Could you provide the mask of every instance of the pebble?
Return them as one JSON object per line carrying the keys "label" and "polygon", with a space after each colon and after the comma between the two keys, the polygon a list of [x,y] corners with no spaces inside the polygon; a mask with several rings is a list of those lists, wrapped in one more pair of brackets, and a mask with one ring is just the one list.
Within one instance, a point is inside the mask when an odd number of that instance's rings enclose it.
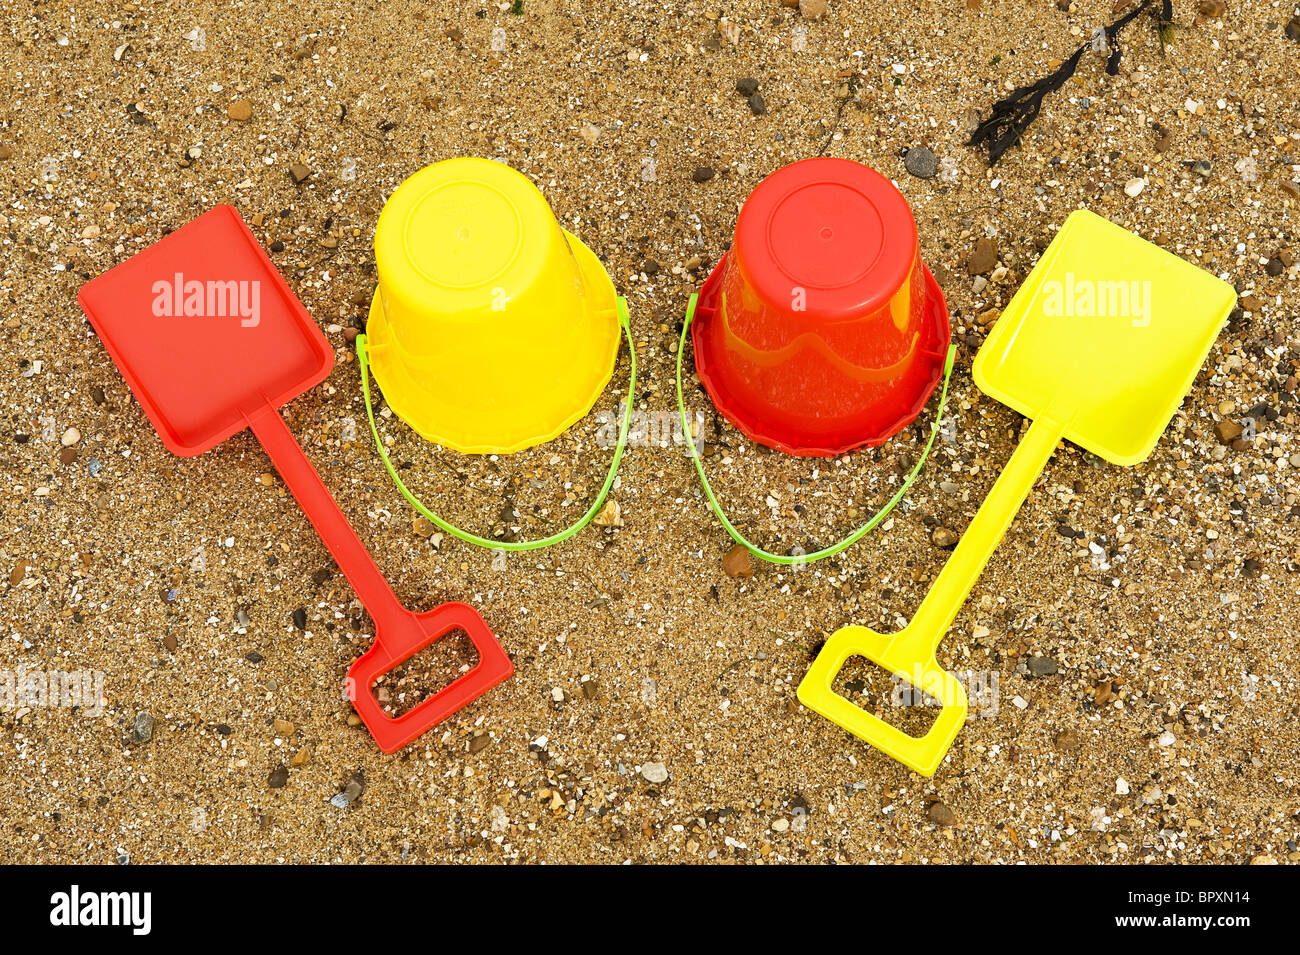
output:
{"label": "pebble", "polygon": [[1198,12],[1203,16],[1209,18],[1215,18],[1223,16],[1227,10],[1227,6],[1224,0],[1200,0],[1198,7]]}
{"label": "pebble", "polygon": [[790,827],[790,823],[788,819],[784,817],[779,817],[771,823],[772,830],[778,832],[784,832],[788,831]]}
{"label": "pebble", "polygon": [[1135,177],[1127,181],[1124,187],[1124,193],[1130,197],[1136,197],[1144,190],[1146,183],[1145,179]]}
{"label": "pebble", "polygon": [[1300,42],[1300,16],[1295,16],[1288,21],[1285,27],[1285,36],[1294,41]]}
{"label": "pebble", "polygon": [[1201,159],[1194,161],[1190,168],[1193,173],[1203,178],[1207,178],[1211,176],[1212,172],[1212,165],[1209,160]]}
{"label": "pebble", "polygon": [[1243,427],[1237,422],[1230,419],[1224,418],[1215,423],[1215,428],[1218,439],[1220,443],[1226,446],[1230,445],[1243,434]]}
{"label": "pebble", "polygon": [[288,173],[295,184],[301,184],[310,176],[311,172],[309,168],[305,164],[298,162],[293,162],[288,169]]}
{"label": "pebble", "polygon": [[1078,733],[1071,729],[1065,729],[1058,732],[1054,738],[1054,745],[1060,751],[1070,753],[1077,751],[1081,745],[1081,739]]}
{"label": "pebble", "polygon": [[173,634],[169,633],[163,637],[163,644],[166,650],[173,652],[178,648],[178,640]]}
{"label": "pebble", "polygon": [[693,180],[697,183],[702,183],[707,182],[715,176],[715,170],[709,166],[701,166],[694,169],[692,175]]}
{"label": "pebble", "polygon": [[247,122],[252,117],[252,105],[249,100],[244,99],[231,103],[227,108],[227,115],[229,119],[238,122]]}
{"label": "pebble", "polygon": [[364,793],[364,775],[359,771],[347,780],[347,782],[341,791],[330,799],[331,804],[338,808],[346,808]]}
{"label": "pebble", "polygon": [[929,148],[922,146],[909,148],[905,156],[904,162],[906,170],[913,176],[920,179],[927,180],[934,178],[938,171],[938,161],[935,155]]}
{"label": "pebble", "polygon": [[818,19],[826,12],[828,5],[827,0],[799,0],[798,4],[798,8],[802,16],[808,19],[814,20]]}
{"label": "pebble", "polygon": [[767,111],[766,106],[761,94],[756,92],[748,98],[748,106],[752,113],[757,116],[764,115]]}
{"label": "pebble", "polygon": [[61,440],[62,447],[70,447],[79,443],[81,439],[81,435],[78,429],[74,427],[69,427],[63,434]]}
{"label": "pebble", "polygon": [[60,462],[64,465],[69,465],[75,463],[79,455],[79,450],[75,447],[64,447],[60,453]]}
{"label": "pebble", "polygon": [[967,272],[971,275],[983,275],[991,271],[996,266],[998,257],[998,246],[994,239],[984,237],[977,241],[966,263]]}
{"label": "pebble", "polygon": [[746,97],[754,95],[757,91],[759,84],[757,79],[750,77],[745,77],[736,80],[734,85],[735,91]]}
{"label": "pebble", "polygon": [[289,721],[278,718],[273,720],[273,731],[276,736],[285,737],[293,735],[296,729],[295,724]]}
{"label": "pebble", "polygon": [[940,826],[953,827],[957,825],[958,820],[954,811],[942,802],[932,802],[927,810],[927,816],[930,821]]}
{"label": "pebble", "polygon": [[1026,662],[1026,666],[1030,674],[1035,677],[1044,677],[1053,675],[1058,672],[1058,665],[1056,661],[1050,657],[1040,656],[1036,656],[1029,658]]}
{"label": "pebble", "polygon": [[292,618],[292,622],[294,627],[299,630],[305,630],[305,626],[307,621],[307,615],[304,608],[299,608],[293,611]]}
{"label": "pebble", "polygon": [[288,768],[282,761],[269,773],[267,782],[269,787],[273,789],[283,788],[287,784],[289,773]]}
{"label": "pebble", "polygon": [[307,764],[310,760],[313,753],[313,748],[309,745],[305,745],[293,754],[290,760],[290,765],[295,768],[299,768]]}
{"label": "pebble", "polygon": [[752,578],[754,574],[751,556],[748,550],[742,545],[737,543],[728,550],[722,560],[722,567],[727,576],[733,578],[741,577]]}
{"label": "pebble", "polygon": [[640,771],[643,778],[653,784],[660,784],[666,782],[669,778],[669,773],[664,763],[660,762],[652,762],[643,764]]}
{"label": "pebble", "polygon": [[1115,791],[1117,795],[1128,795],[1131,790],[1129,783],[1123,778],[1121,777],[1116,779]]}
{"label": "pebble", "polygon": [[1162,747],[1169,747],[1174,745],[1177,741],[1175,735],[1171,732],[1166,730],[1160,734],[1157,740],[1158,744]]}
{"label": "pebble", "polygon": [[961,536],[949,528],[943,527],[938,527],[931,533],[931,540],[934,545],[943,549],[950,549],[956,545]]}
{"label": "pebble", "polygon": [[592,521],[595,526],[606,527],[622,527],[621,510],[620,506],[615,500],[608,500]]}
{"label": "pebble", "polygon": [[154,717],[146,711],[142,711],[136,715],[133,725],[133,730],[136,741],[142,743],[148,743],[153,737],[156,723]]}

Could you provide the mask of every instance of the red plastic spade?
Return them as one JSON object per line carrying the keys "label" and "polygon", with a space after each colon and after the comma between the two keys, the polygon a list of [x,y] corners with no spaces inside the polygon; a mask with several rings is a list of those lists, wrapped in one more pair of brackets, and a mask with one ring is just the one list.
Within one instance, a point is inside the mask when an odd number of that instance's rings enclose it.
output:
{"label": "red plastic spade", "polygon": [[[311,317],[294,295],[232,206],[217,207],[84,286],[77,299],[166,446],[180,456],[197,456],[249,426],[376,624],[373,646],[349,667],[348,696],[382,751],[393,753],[512,674],[512,663],[476,609],[456,601],[416,615],[400,603],[276,409],[326,378],[333,365],[333,352]],[[373,682],[382,674],[457,628],[468,633],[480,660],[469,672],[399,717],[389,717],[372,695]]]}

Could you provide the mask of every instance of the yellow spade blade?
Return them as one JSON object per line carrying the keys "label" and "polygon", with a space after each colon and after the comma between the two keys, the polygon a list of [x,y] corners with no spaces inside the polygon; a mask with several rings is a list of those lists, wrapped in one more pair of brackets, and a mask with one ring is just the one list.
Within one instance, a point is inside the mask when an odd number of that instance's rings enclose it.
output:
{"label": "yellow spade blade", "polygon": [[[1088,211],[1073,212],[1006,309],[974,360],[973,377],[979,389],[1034,420],[907,628],[888,636],[857,626],[842,627],[827,642],[797,690],[800,701],[921,774],[932,775],[964,722],[968,702],[961,681],[938,666],[936,648],[1062,436],[1114,463],[1128,466],[1146,459],[1186,393],[1237,299],[1233,287]],[[908,735],[832,691],[833,681],[847,658],[861,655],[916,686],[943,707],[931,730],[921,738]]]}

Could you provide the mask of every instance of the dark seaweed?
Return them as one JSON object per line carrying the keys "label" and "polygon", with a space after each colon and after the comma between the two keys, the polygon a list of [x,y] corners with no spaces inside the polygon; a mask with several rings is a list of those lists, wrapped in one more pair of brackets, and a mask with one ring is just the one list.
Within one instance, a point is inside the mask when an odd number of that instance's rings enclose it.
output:
{"label": "dark seaweed", "polygon": [[[980,122],[968,141],[969,146],[986,145],[991,165],[995,165],[1010,146],[1020,142],[1028,127],[1038,118],[1044,98],[1062,87],[1075,73],[1082,55],[1091,47],[1091,40],[1085,42],[1054,71],[1031,85],[1018,87],[1006,97],[993,105],[989,117]],[[1122,54],[1118,40],[1120,32],[1142,13],[1152,8],[1157,0],[1143,0],[1134,9],[1104,28],[1109,51],[1106,70],[1109,75],[1117,75]],[[1161,0],[1158,27],[1163,49],[1166,40],[1172,33],[1172,0]]]}

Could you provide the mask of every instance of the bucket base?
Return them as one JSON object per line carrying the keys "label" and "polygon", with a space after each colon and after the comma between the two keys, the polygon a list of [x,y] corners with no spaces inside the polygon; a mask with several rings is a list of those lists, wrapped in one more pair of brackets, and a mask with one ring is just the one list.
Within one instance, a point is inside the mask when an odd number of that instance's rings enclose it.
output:
{"label": "bucket base", "polygon": [[941,378],[951,335],[948,312],[942,291],[928,268],[922,265],[926,289],[927,314],[915,361],[929,364],[929,372],[925,384],[900,415],[883,427],[875,428],[869,433],[846,428],[837,433],[817,432],[816,426],[805,429],[781,429],[749,408],[726,388],[716,370],[718,363],[711,349],[721,335],[711,336],[710,325],[718,318],[717,307],[727,255],[712,270],[700,291],[692,331],[697,371],[705,389],[721,414],[751,440],[791,455],[811,457],[832,457],[861,448],[879,446],[899,432],[917,418]]}

